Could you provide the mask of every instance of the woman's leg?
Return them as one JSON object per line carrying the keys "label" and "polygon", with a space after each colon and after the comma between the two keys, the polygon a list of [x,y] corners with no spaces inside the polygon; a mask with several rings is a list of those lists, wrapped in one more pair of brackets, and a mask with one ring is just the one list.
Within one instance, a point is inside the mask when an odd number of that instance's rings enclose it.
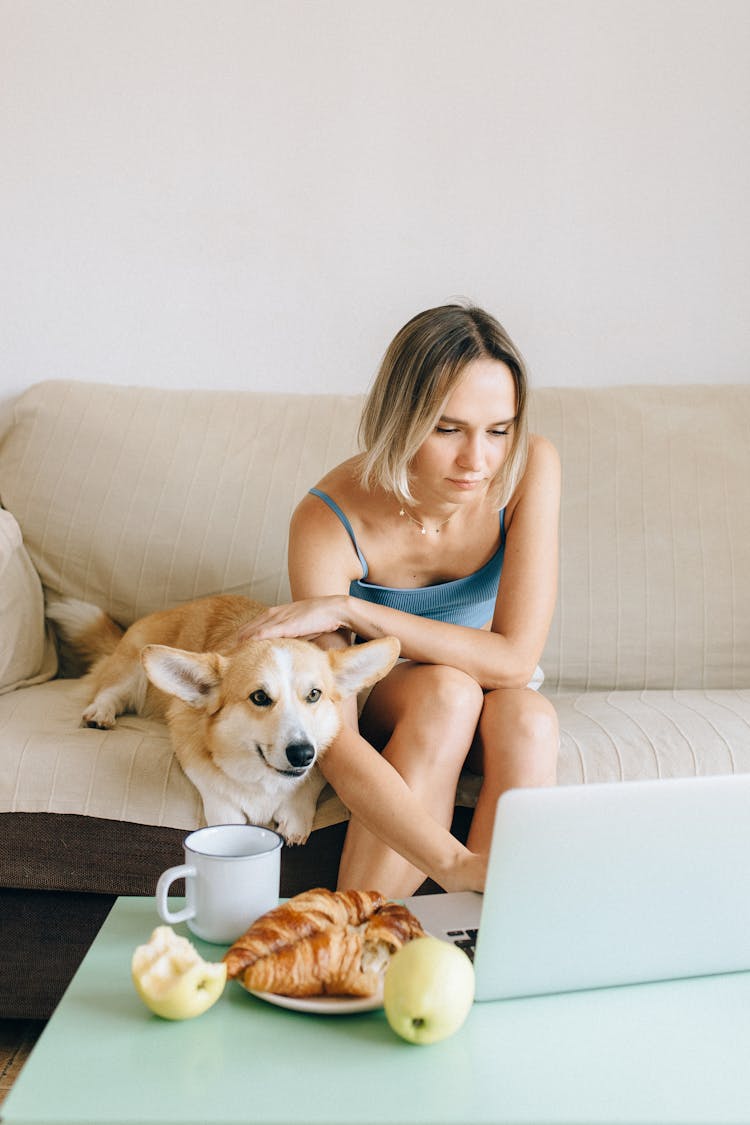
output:
{"label": "woman's leg", "polygon": [[[361,719],[362,734],[377,747],[400,774],[423,806],[435,820],[449,828],[452,820],[458,778],[474,736],[484,700],[481,688],[472,678],[451,667],[405,663],[398,665],[371,693]],[[339,888],[376,889],[393,898],[411,895],[424,880],[424,874],[369,832],[353,817],[348,829],[339,874]]]}
{"label": "woman's leg", "polygon": [[497,802],[502,793],[511,788],[555,785],[559,744],[559,728],[556,712],[548,700],[531,688],[494,690],[486,694],[475,742],[467,762],[470,768],[484,777],[466,846],[472,851],[488,853],[490,845]]}

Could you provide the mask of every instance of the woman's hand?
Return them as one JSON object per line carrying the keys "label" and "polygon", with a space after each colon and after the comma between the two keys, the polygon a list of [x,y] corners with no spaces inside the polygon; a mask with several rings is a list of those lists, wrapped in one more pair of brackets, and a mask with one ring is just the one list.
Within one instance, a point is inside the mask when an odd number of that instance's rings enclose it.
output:
{"label": "woman's hand", "polygon": [[250,639],[264,639],[290,637],[312,640],[322,635],[349,628],[345,614],[347,599],[346,595],[332,595],[305,599],[269,608],[242,627],[238,634],[238,643]]}
{"label": "woman's hand", "polygon": [[488,854],[470,852],[466,849],[464,854],[454,866],[437,876],[440,884],[445,891],[461,891],[470,890],[484,893],[488,863]]}

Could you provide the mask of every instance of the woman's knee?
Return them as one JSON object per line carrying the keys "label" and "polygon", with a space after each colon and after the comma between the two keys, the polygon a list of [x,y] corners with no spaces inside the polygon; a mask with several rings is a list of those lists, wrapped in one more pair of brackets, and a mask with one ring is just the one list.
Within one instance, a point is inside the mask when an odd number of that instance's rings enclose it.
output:
{"label": "woman's knee", "polygon": [[535,744],[557,744],[559,737],[559,726],[556,712],[553,705],[537,692],[527,688],[508,690],[499,689],[486,693],[481,722],[482,733],[486,736],[506,737],[510,731],[514,739]]}
{"label": "woman's knee", "polygon": [[414,670],[412,690],[401,717],[405,721],[422,723],[441,728],[456,725],[474,730],[478,722],[484,705],[484,694],[478,682],[465,673],[453,667],[441,665],[419,665]]}
{"label": "woman's knee", "polygon": [[487,777],[496,774],[501,778],[510,779],[509,784],[532,785],[555,784],[559,746],[559,726],[555,709],[549,701],[528,688],[508,691],[499,690],[488,693],[478,731],[478,739],[470,758],[470,766]]}
{"label": "woman's knee", "polygon": [[426,746],[432,758],[436,754],[467,754],[482,711],[484,697],[481,687],[473,678],[450,666],[405,663],[399,666],[382,682],[376,685],[361,716],[360,728],[365,737],[381,749],[394,740],[398,744],[406,743],[416,753]]}

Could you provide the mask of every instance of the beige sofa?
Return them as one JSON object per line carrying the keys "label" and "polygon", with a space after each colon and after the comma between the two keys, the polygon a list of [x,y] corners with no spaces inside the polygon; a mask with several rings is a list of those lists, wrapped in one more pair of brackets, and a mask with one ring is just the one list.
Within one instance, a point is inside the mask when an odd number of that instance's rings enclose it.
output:
{"label": "beige sofa", "polygon": [[[109,732],[80,728],[81,684],[57,675],[58,652],[44,620],[43,591],[94,601],[124,625],[149,612],[218,590],[245,593],[269,603],[288,598],[284,541],[294,503],[330,466],[354,451],[361,397],[147,389],[61,381],[36,384],[8,407],[0,442],[0,810],[0,940],[4,953],[0,982],[0,1016],[48,1014],[116,895],[151,893],[159,870],[180,859],[183,834],[201,823],[201,802],[172,757],[164,727],[130,715]],[[557,706],[562,730],[560,784],[750,771],[750,386],[650,388],[541,389],[531,395],[532,426],[556,442],[564,468],[559,602],[544,658],[545,689]],[[283,893],[334,881],[347,813],[329,789],[321,796],[315,830],[307,846],[284,850]],[[477,781],[467,776],[459,787],[455,831],[465,831]]]}

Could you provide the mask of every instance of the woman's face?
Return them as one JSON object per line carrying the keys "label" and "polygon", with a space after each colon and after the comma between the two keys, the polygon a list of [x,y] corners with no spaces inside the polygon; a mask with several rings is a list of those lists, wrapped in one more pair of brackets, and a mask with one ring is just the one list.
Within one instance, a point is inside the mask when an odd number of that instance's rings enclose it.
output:
{"label": "woman's face", "polygon": [[467,365],[463,378],[447,398],[435,428],[419,449],[410,466],[410,478],[415,496],[424,503],[461,503],[485,494],[511,450],[516,406],[515,383],[510,370],[504,362],[482,357]]}

